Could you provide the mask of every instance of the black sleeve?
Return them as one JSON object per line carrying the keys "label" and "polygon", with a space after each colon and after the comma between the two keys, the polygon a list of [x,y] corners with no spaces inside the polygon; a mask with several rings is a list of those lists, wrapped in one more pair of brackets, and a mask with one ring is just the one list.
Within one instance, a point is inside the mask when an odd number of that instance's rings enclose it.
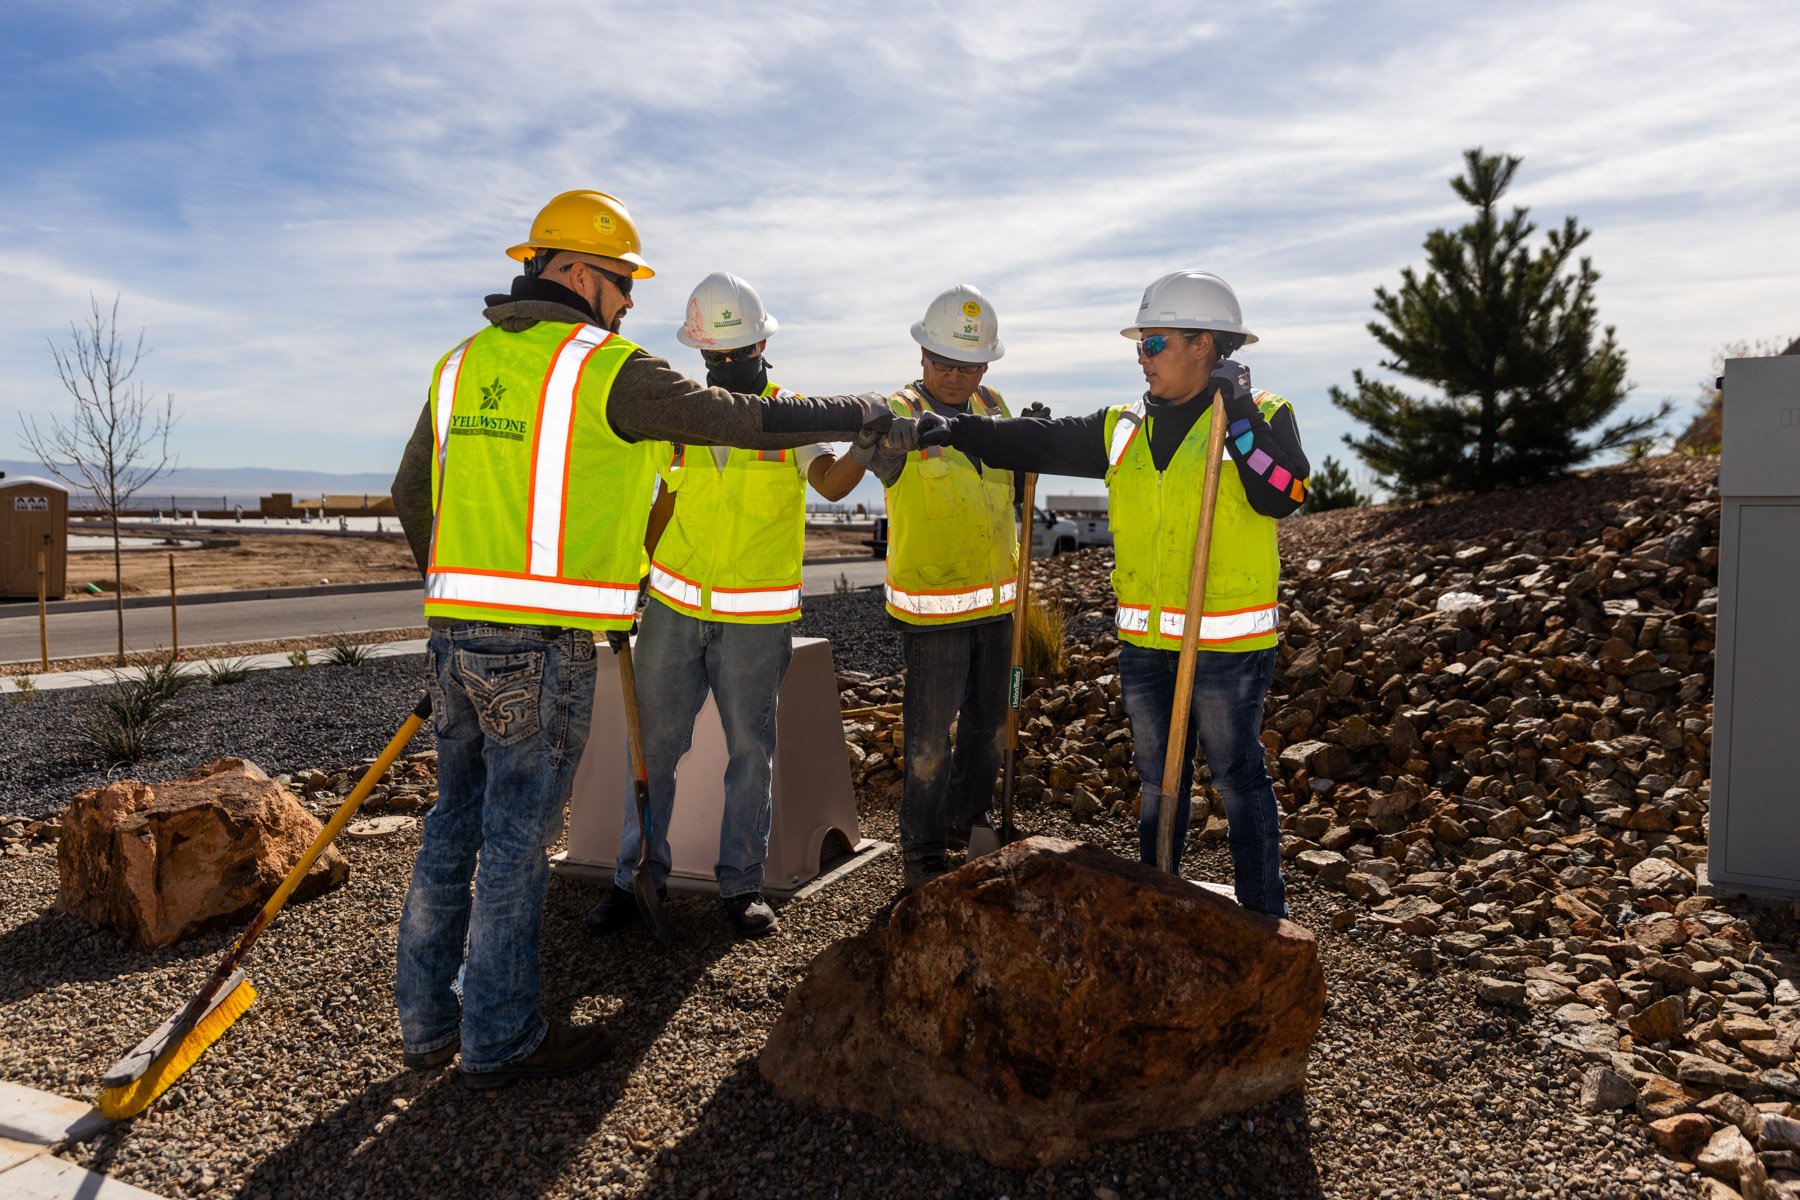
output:
{"label": "black sleeve", "polygon": [[1259,514],[1277,519],[1293,514],[1304,500],[1304,484],[1311,470],[1301,445],[1297,423],[1290,407],[1279,408],[1273,420],[1265,419],[1251,396],[1233,396],[1226,403],[1227,430],[1226,443],[1251,506]]}
{"label": "black sleeve", "polygon": [[625,441],[664,440],[690,445],[720,445],[759,449],[790,448],[823,441],[848,440],[859,431],[865,420],[865,406],[855,397],[761,397],[735,393],[691,381],[660,359],[637,350],[619,367],[606,403],[611,426]]}
{"label": "black sleeve", "polygon": [[429,565],[430,540],[433,517],[430,484],[434,435],[431,424],[430,404],[428,400],[405,448],[390,491],[396,513],[422,576]]}
{"label": "black sleeve", "polygon": [[1109,465],[1105,440],[1105,409],[1086,416],[1048,420],[1033,418],[997,419],[961,414],[951,421],[952,444],[959,449],[977,454],[984,462],[1003,469],[1103,479]]}

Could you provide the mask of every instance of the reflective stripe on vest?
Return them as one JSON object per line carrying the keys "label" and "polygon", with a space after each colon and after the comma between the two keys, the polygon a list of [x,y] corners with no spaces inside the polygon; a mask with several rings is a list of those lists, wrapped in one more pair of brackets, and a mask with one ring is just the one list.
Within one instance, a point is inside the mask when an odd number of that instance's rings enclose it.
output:
{"label": "reflective stripe on vest", "polygon": [[[923,617],[951,617],[994,607],[994,589],[985,586],[962,591],[935,593],[919,593],[903,591],[888,580],[885,584],[886,600],[893,606]],[[999,592],[1001,605],[1013,604],[1017,593],[1016,580],[1002,581]]]}
{"label": "reflective stripe on vest", "polygon": [[528,613],[571,614],[594,617],[630,617],[636,610],[637,594],[636,585],[574,583],[556,580],[440,568],[431,570],[426,581],[427,600],[441,604],[461,604],[485,608],[499,608]]}
{"label": "reflective stripe on vest", "polygon": [[[1132,442],[1142,429],[1146,407],[1141,399],[1137,404],[1122,412],[1115,425],[1109,447],[1109,464],[1115,468],[1121,463]],[[1229,446],[1222,449],[1222,461],[1231,461]],[[1258,400],[1269,393],[1259,391],[1256,396]]]}
{"label": "reflective stripe on vest", "polygon": [[[1201,643],[1217,644],[1270,633],[1278,629],[1278,605],[1269,605],[1226,614],[1203,614],[1199,639]],[[1148,633],[1150,606],[1118,604],[1116,611],[1116,626],[1121,632]],[[1159,623],[1159,636],[1179,640],[1185,631],[1185,612],[1163,611]]]}
{"label": "reflective stripe on vest", "polygon": [[[434,498],[434,512],[441,501],[441,492],[454,404],[440,403],[434,428],[435,447],[437,459],[439,492]],[[463,340],[446,358],[440,370],[438,382],[438,393],[439,397],[454,397],[462,363],[470,344],[474,340],[472,336]]]}
{"label": "reflective stripe on vest", "polygon": [[541,577],[560,574],[568,457],[577,384],[588,357],[613,336],[609,330],[582,324],[560,348],[545,379],[539,410],[539,428],[533,462],[530,520],[530,573]]}

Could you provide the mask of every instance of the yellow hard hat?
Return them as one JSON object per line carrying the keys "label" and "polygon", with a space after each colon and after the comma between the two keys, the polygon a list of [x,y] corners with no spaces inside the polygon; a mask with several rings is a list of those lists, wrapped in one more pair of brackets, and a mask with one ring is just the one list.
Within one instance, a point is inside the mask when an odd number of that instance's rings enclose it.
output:
{"label": "yellow hard hat", "polygon": [[508,248],[507,255],[522,262],[532,257],[537,248],[569,250],[620,260],[633,265],[632,278],[649,279],[655,273],[641,258],[637,227],[622,203],[611,195],[591,190],[574,190],[555,197],[536,216],[527,242]]}

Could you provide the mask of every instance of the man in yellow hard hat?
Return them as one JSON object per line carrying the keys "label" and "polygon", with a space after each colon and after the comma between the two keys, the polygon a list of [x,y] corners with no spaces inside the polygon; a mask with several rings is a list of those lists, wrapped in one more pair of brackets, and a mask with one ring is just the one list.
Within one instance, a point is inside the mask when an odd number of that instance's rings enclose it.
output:
{"label": "man in yellow hard hat", "polygon": [[[961,450],[934,447],[879,462],[874,469],[886,488],[889,534],[885,591],[887,612],[901,624],[907,677],[904,693],[905,772],[899,822],[903,889],[910,891],[947,871],[946,849],[969,845],[971,826],[985,826],[1000,763],[999,739],[1005,715],[1018,556],[1014,475]],[[988,366],[1004,354],[993,305],[972,286],[958,285],[936,296],[910,332],[921,353],[921,377],[890,398],[901,428],[922,414],[1009,416],[1000,393],[981,385]]]}
{"label": "man in yellow hard hat", "polygon": [[[1296,511],[1304,499],[1309,468],[1292,405],[1281,396],[1251,388],[1249,371],[1229,357],[1257,339],[1245,325],[1235,292],[1215,274],[1177,270],[1154,281],[1146,290],[1134,323],[1120,331],[1133,342],[1148,389],[1138,402],[1052,422],[1047,409],[1028,408],[1020,421],[930,414],[894,433],[922,447],[949,446],[1013,469],[1106,479],[1114,544],[1120,680],[1141,788],[1140,859],[1155,864],[1162,777],[1176,690],[1177,665],[1205,476],[1218,472],[1217,503],[1175,822],[1174,856],[1178,864],[1187,827],[1195,749],[1204,747],[1215,787],[1225,803],[1237,898],[1245,907],[1272,916],[1286,916],[1278,811],[1259,737],[1277,652],[1279,563],[1275,521]],[[1206,461],[1214,402],[1222,402],[1230,467]]]}
{"label": "man in yellow hard hat", "polygon": [[[793,624],[800,616],[807,483],[828,501],[842,499],[860,480],[880,440],[869,432],[842,458],[820,443],[787,451],[676,447],[651,518],[649,595],[636,654],[637,671],[658,683],[659,703],[642,709],[642,728],[652,827],[659,835],[646,863],[658,887],[664,885],[672,862],[667,833],[676,798],[678,764],[690,748],[695,721],[710,691],[716,703],[727,752],[716,877],[727,918],[740,937],[759,937],[775,932],[779,920],[761,892],[772,814],[772,757],[775,750],[779,691],[791,659]],[[779,324],[747,280],[715,271],[692,291],[676,340],[700,352],[709,383],[740,394],[774,395],[764,350]],[[638,924],[633,887],[641,840],[639,821],[627,812],[612,890],[586,917],[589,930],[603,934]]]}
{"label": "man in yellow hard hat", "polygon": [[630,629],[646,564],[644,541],[656,477],[673,441],[777,449],[883,430],[893,421],[883,397],[756,396],[697,385],[618,335],[635,282],[650,278],[634,222],[618,199],[600,192],[578,191],[557,196],[539,214],[528,239],[507,252],[525,265],[508,293],[487,297],[486,326],[451,349],[434,368],[425,407],[392,486],[396,509],[427,583],[428,678],[438,750],[439,799],[427,816],[399,929],[396,992],[406,1067],[439,1067],[461,1052],[461,1080],[477,1089],[578,1070],[606,1053],[604,1029],[546,1021],[539,1010],[538,937],[548,873],[546,849],[555,841],[592,717],[596,633]]}

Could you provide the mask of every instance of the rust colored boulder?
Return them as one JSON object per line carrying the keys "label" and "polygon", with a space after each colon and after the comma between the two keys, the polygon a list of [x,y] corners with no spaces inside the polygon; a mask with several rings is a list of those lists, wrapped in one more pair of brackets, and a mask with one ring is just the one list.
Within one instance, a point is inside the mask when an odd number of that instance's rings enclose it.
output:
{"label": "rust colored boulder", "polygon": [[761,1073],[779,1095],[794,1102],[857,1110],[897,1122],[919,1137],[1022,1171],[1064,1162],[1094,1143],[1177,1129],[1263,1102],[1304,1085],[1308,1050],[1323,1016],[1324,982],[1314,937],[1299,925],[1254,914],[1202,888],[1090,845],[1032,837],[975,860],[899,902],[886,926],[839,941],[820,954],[789,997],[760,1060]]}
{"label": "rust colored boulder", "polygon": [[[128,779],[78,794],[62,817],[63,833],[58,846],[60,881],[58,906],[97,925],[125,931],[146,947],[163,947],[204,929],[246,920],[279,885],[320,832],[321,824],[293,795],[251,762],[227,757],[171,782],[153,784]],[[295,900],[309,899],[347,880],[350,866],[334,847],[325,850],[297,890]]]}

